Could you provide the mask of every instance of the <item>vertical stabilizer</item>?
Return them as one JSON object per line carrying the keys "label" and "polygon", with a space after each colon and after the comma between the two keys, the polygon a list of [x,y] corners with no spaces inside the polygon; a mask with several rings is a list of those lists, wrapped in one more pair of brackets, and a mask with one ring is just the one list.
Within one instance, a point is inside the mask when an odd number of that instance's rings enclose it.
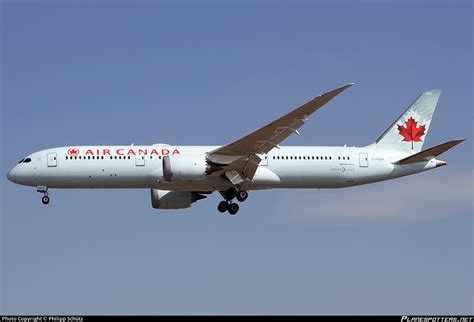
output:
{"label": "vertical stabilizer", "polygon": [[377,148],[401,151],[411,154],[420,152],[428,132],[432,118],[438,102],[441,92],[440,90],[431,90],[422,93],[407,109],[380,137],[376,142]]}

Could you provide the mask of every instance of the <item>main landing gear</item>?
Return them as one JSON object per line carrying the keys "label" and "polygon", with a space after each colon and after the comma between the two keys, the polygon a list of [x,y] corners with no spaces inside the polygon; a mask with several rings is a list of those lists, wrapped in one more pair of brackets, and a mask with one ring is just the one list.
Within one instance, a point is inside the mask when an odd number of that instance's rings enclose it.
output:
{"label": "main landing gear", "polygon": [[227,201],[221,201],[218,206],[218,211],[222,213],[224,213],[227,211],[228,211],[230,215],[234,215],[238,212],[239,208],[239,205],[226,200]]}
{"label": "main landing gear", "polygon": [[244,202],[248,197],[248,192],[244,190],[237,189],[233,187],[224,192],[221,192],[221,194],[226,200],[220,202],[218,206],[218,211],[222,213],[229,212],[230,215],[234,215],[238,212],[240,207],[237,203],[233,203],[231,200],[236,199],[240,202]]}
{"label": "main landing gear", "polygon": [[50,200],[49,196],[48,195],[48,187],[44,186],[38,186],[37,188],[37,192],[43,193],[42,202],[45,205],[49,204]]}

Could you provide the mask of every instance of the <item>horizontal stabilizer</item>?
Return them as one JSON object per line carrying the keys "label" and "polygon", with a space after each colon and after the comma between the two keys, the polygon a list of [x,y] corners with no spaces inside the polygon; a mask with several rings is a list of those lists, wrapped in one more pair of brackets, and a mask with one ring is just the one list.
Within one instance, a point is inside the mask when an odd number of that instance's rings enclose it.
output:
{"label": "horizontal stabilizer", "polygon": [[394,164],[407,164],[421,162],[425,162],[443,153],[457,145],[466,139],[459,139],[457,140],[453,140],[434,147],[420,152],[398,161],[394,162]]}

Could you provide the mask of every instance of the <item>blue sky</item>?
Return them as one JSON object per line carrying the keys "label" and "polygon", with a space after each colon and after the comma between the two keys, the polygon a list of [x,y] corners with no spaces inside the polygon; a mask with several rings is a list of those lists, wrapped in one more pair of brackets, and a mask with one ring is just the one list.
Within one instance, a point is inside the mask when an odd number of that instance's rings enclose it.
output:
{"label": "blue sky", "polygon": [[[340,314],[473,313],[473,271],[472,72],[473,6],[469,1],[405,2],[340,1],[336,2],[197,2],[108,2],[2,1],[1,6],[1,89],[2,169],[1,202],[1,313],[15,314]],[[217,214],[217,194],[179,213],[151,209],[148,190],[52,190],[50,206],[44,207],[36,190],[7,182],[5,173],[26,154],[53,146],[114,144],[224,144],[263,125],[309,99],[350,81],[357,84],[316,113],[297,136],[289,139],[287,145],[367,145],[377,138],[421,91],[438,88],[443,91],[426,143],[428,147],[459,137],[469,139],[443,156],[449,166],[407,178],[343,190],[277,190],[252,193],[237,217]]]}

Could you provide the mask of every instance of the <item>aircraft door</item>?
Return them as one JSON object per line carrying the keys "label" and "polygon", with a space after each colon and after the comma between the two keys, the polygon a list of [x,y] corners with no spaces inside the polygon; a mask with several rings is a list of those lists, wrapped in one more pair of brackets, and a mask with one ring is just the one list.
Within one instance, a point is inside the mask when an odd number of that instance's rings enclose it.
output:
{"label": "aircraft door", "polygon": [[48,153],[47,156],[47,166],[50,167],[57,167],[57,153]]}
{"label": "aircraft door", "polygon": [[368,165],[368,154],[366,153],[359,153],[359,157],[360,167],[366,167],[364,168],[368,167],[369,163]]}
{"label": "aircraft door", "polygon": [[136,166],[145,166],[145,157],[144,155],[140,155],[138,154],[135,156]]}

